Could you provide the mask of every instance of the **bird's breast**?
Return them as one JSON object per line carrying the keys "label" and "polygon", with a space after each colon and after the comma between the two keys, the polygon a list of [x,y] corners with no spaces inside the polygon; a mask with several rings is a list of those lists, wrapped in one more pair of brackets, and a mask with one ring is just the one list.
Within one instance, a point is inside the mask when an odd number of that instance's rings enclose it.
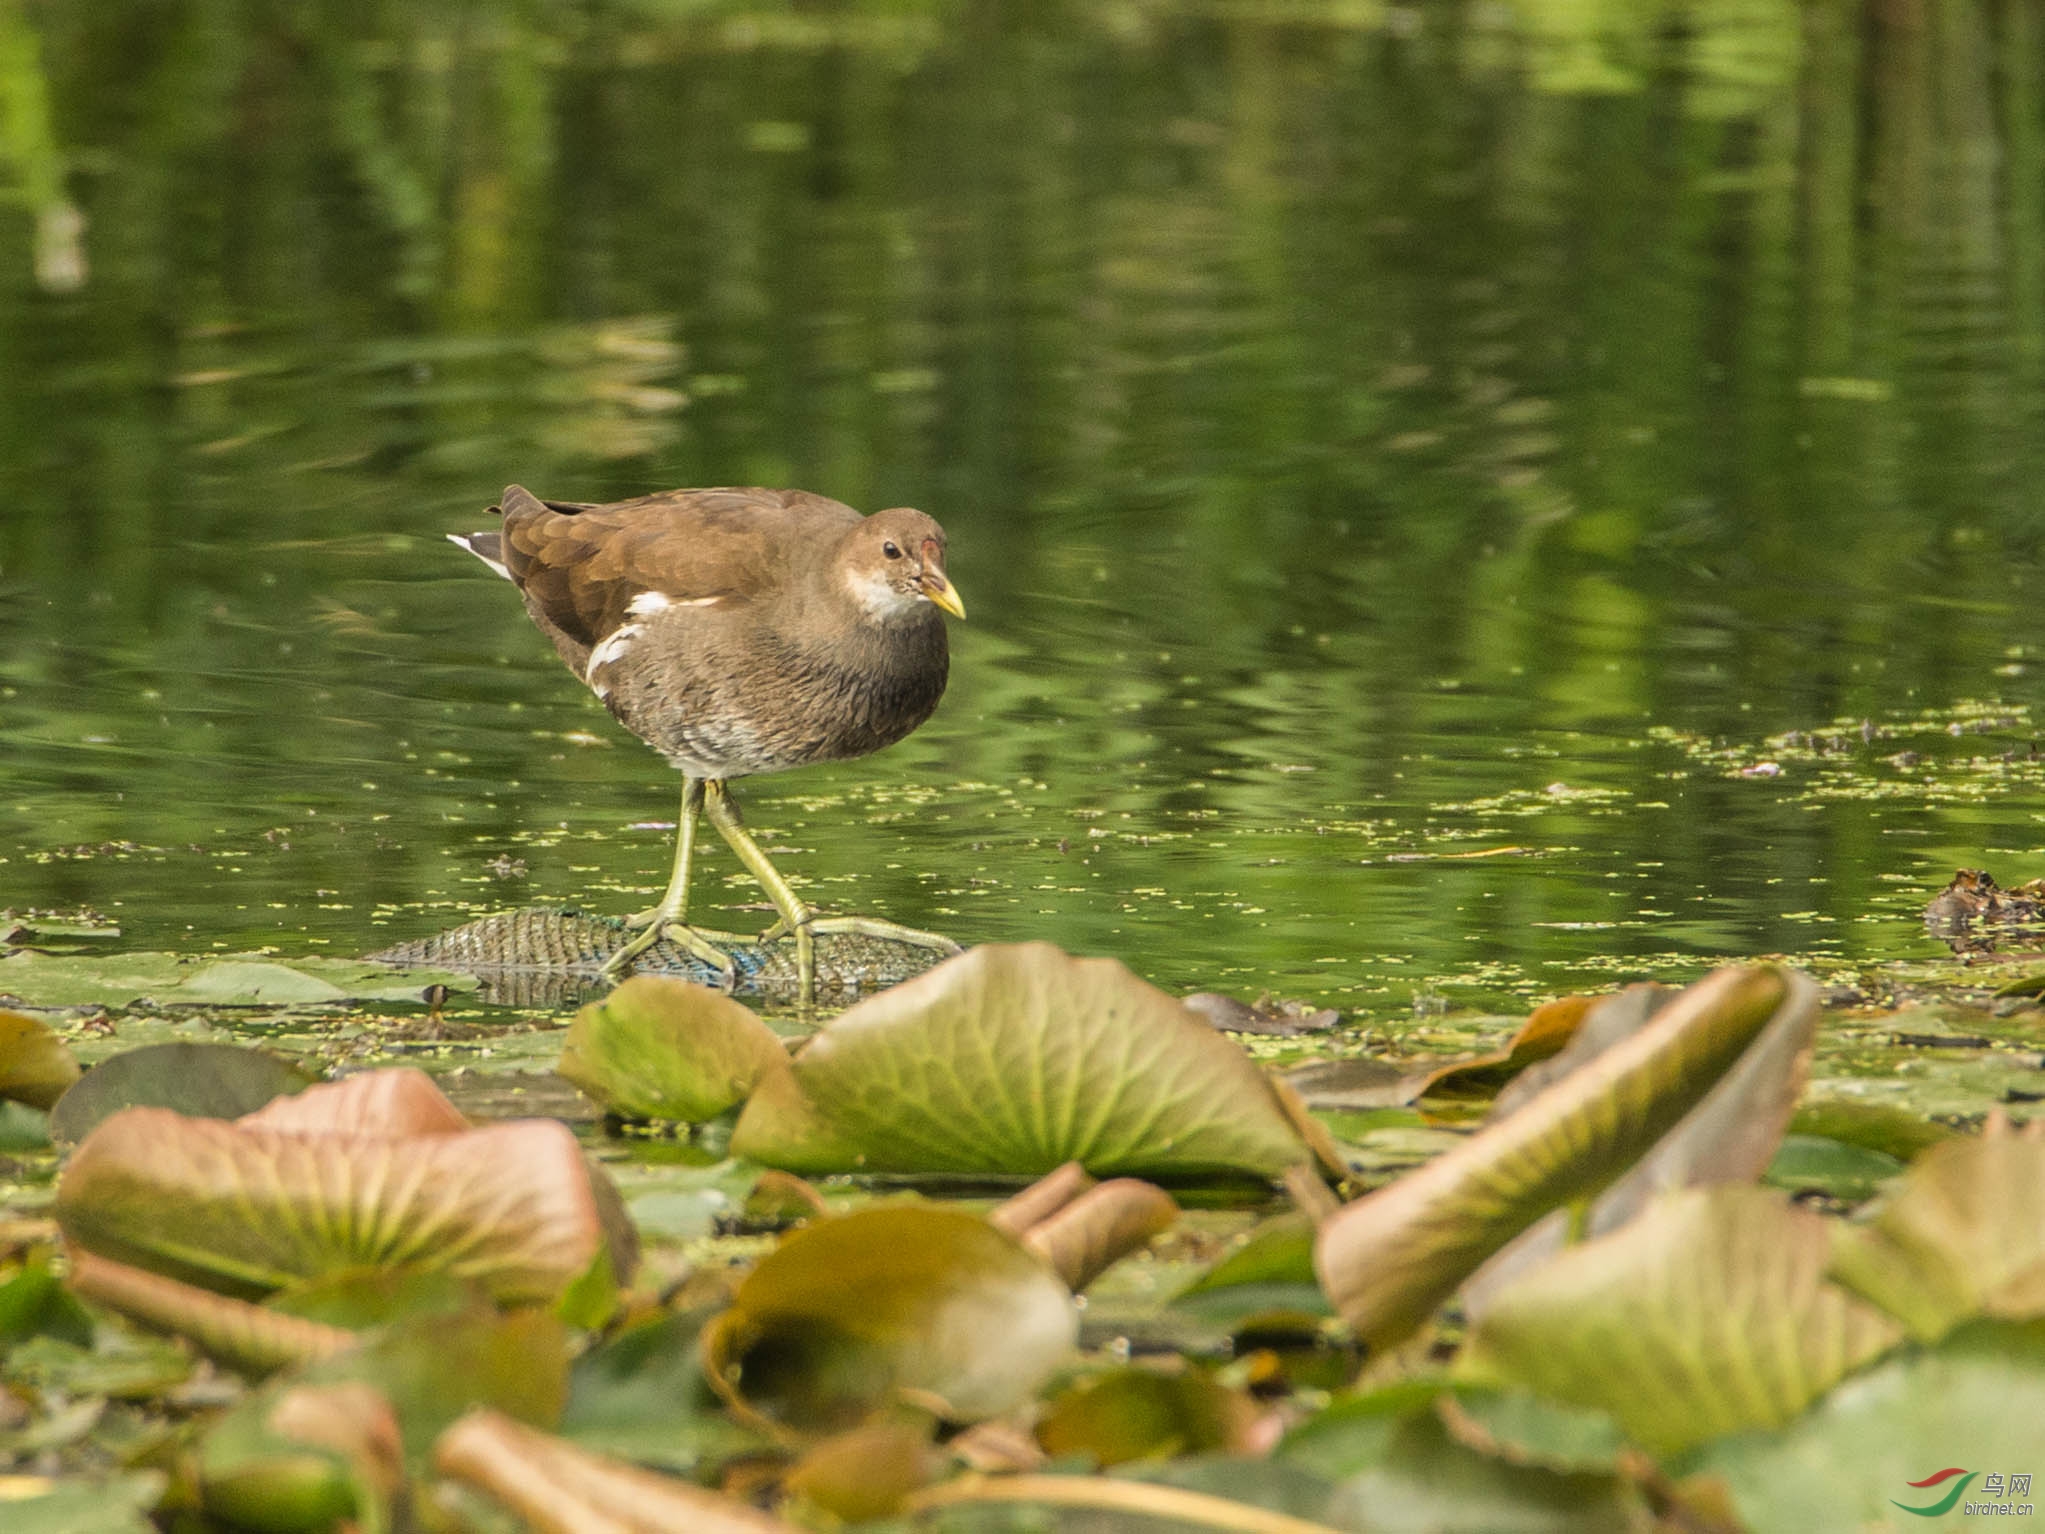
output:
{"label": "bird's breast", "polygon": [[943,695],[949,669],[943,620],[851,635],[828,644],[714,621],[713,613],[671,611],[646,615],[635,632],[613,647],[601,668],[592,663],[588,678],[614,716],[679,767],[698,776],[735,777],[866,755],[902,739],[930,716]]}

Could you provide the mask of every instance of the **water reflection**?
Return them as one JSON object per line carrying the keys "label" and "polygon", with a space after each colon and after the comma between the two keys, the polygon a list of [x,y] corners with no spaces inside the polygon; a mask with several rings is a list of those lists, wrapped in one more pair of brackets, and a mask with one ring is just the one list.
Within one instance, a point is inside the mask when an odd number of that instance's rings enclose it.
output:
{"label": "water reflection", "polygon": [[[746,802],[818,900],[982,938],[1046,935],[1180,984],[1299,991],[1396,1011],[1417,988],[1467,997],[1768,949],[1865,955],[1922,949],[1911,906],[1961,864],[2037,873],[2041,785],[1996,755],[2029,744],[2034,640],[2022,617],[2045,523],[2045,76],[2037,16],[2020,3],[1353,6],[1226,7],[1130,2],[1102,7],[535,7],[47,7],[0,57],[10,158],[30,196],[0,222],[0,637],[0,859],[8,904],[108,909],[149,945],[366,949],[498,906],[570,897],[625,910],[662,878],[666,773],[564,680],[517,612],[440,541],[510,480],[589,500],[682,483],[789,482],[942,515],[974,613],[940,717],[881,759],[754,784]],[[1862,717],[1909,733],[1819,762],[1739,778],[1711,750]],[[35,261],[37,220],[71,199],[86,218],[70,293]],[[2004,720],[1984,737],[1944,733],[1962,701],[1997,700]]]}

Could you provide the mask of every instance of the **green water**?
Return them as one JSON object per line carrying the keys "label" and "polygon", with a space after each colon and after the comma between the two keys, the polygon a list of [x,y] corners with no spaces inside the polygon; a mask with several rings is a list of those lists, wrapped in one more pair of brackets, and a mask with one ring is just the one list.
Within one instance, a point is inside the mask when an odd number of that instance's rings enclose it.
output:
{"label": "green water", "polygon": [[[814,901],[989,941],[1037,937],[1118,956],[1165,985],[1300,994],[1390,1019],[1424,997],[1477,1006],[1765,951],[1857,960],[1937,954],[1915,912],[1958,864],[2045,874],[2045,766],[2031,760],[2045,516],[2045,23],[2028,3],[1296,4],[311,4],[104,0],[0,8],[0,871],[0,905],[101,912],[133,947],[359,953],[513,904],[570,901],[633,910],[665,879],[677,781],[564,671],[504,586],[440,535],[473,527],[505,481],[581,500],[689,483],[801,484],[868,508],[913,503],[943,520],[972,622],[955,629],[952,688],[934,721],[881,757],[741,785],[752,824]],[[719,848],[697,884],[719,925],[764,923],[758,895]]]}

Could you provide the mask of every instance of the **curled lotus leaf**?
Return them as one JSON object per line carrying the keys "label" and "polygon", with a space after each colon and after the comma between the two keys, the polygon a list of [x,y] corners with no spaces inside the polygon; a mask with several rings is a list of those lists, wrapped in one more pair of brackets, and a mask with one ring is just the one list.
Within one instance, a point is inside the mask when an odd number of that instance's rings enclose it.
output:
{"label": "curled lotus leaf", "polygon": [[[1580,1237],[1608,1234],[1633,1218],[1657,1195],[1685,1187],[1757,1181],[1774,1163],[1808,1078],[1819,1018],[1816,989],[1807,976],[1789,971],[1789,993],[1762,1030],[1682,1119],[1581,1211],[1559,1209],[1532,1225],[1493,1257],[1463,1285],[1460,1298],[1467,1317],[1478,1317],[1496,1289],[1562,1250],[1573,1232]],[[1499,1114],[1539,1099],[1541,1091],[1638,1032],[1682,992],[1656,985],[1633,985],[1607,998],[1587,1016],[1578,1034],[1561,1054],[1536,1066],[1512,1084],[1500,1099]]]}
{"label": "curled lotus leaf", "polygon": [[749,1416],[812,1433],[853,1427],[874,1409],[897,1399],[910,1399],[953,1421],[974,1421],[997,1415],[1029,1399],[1071,1354],[1078,1331],[1077,1308],[1064,1282],[1010,1237],[969,1212],[916,1205],[870,1207],[793,1233],[746,1277],[730,1305],[702,1335],[705,1372]]}
{"label": "curled lotus leaf", "polygon": [[1529,1066],[1553,1057],[1567,1046],[1598,998],[1570,994],[1545,1004],[1533,1011],[1502,1047],[1467,1059],[1452,1061],[1408,1077],[1402,1085],[1405,1097],[1412,1099],[1428,1096],[1477,1097],[1492,1096]]}
{"label": "curled lotus leaf", "polygon": [[80,1145],[60,1179],[55,1213],[68,1241],[100,1256],[239,1297],[256,1298],[300,1281],[365,1267],[428,1267],[474,1282],[500,1304],[552,1303],[604,1255],[621,1278],[635,1258],[624,1229],[604,1218],[615,1202],[565,1126],[553,1121],[519,1121],[453,1134],[392,1137],[347,1133],[306,1133],[188,1118],[165,1109],[135,1108],[112,1115]]}
{"label": "curled lotus leaf", "polygon": [[334,1355],[353,1345],[356,1337],[346,1330],[280,1312],[73,1248],[70,1254],[68,1282],[75,1293],[160,1329],[188,1338],[210,1356],[244,1372],[260,1374]]}
{"label": "curled lotus leaf", "polygon": [[733,1153],[796,1172],[1043,1174],[1071,1160],[1100,1175],[1278,1174],[1308,1155],[1268,1080],[1241,1048],[1114,959],[1076,959],[1047,943],[981,946],[850,1008],[813,1037],[788,1070],[763,1077],[733,1133]]}
{"label": "curled lotus leaf", "polygon": [[433,1466],[438,1475],[461,1482],[501,1503],[535,1529],[636,1534],[653,1530],[688,1530],[695,1534],[800,1534],[795,1526],[699,1486],[600,1455],[485,1408],[471,1412],[446,1429],[434,1447]]}
{"label": "curled lotus leaf", "polygon": [[[1764,1168],[1786,1122],[1794,1086],[1816,1021],[1815,993],[1808,980],[1776,966],[1720,970],[1669,1001],[1640,1027],[1525,1098],[1515,1110],[1429,1163],[1345,1207],[1323,1224],[1316,1243],[1316,1271],[1336,1309],[1367,1343],[1382,1348],[1403,1339],[1480,1266],[1542,1218],[1624,1181],[1623,1198],[1599,1222],[1630,1216],[1657,1187],[1715,1179],[1754,1150]],[[1724,1082],[1730,1085],[1707,1115],[1743,1147],[1729,1158],[1709,1134],[1676,1145],[1682,1153],[1632,1179],[1628,1174]],[[1772,1107],[1748,1124],[1739,1111],[1759,1099]],[[1762,1063],[1742,1070],[1757,1040],[1764,1044]],[[1545,1234],[1560,1246],[1560,1229]]]}
{"label": "curled lotus leaf", "polygon": [[1110,1267],[1171,1228],[1179,1218],[1179,1207],[1166,1191],[1139,1179],[1117,1178],[1087,1190],[1067,1204],[1028,1228],[1020,1237],[1022,1244],[1059,1274],[1075,1293],[1083,1290]]}
{"label": "curled lotus leaf", "polygon": [[582,1007],[571,1024],[558,1067],[559,1073],[609,1109],[630,1116],[698,1123],[713,1119],[744,1100],[765,1074],[787,1069],[787,1051],[777,1036],[749,1009],[722,993],[672,977],[643,975],[631,977],[601,999]]}

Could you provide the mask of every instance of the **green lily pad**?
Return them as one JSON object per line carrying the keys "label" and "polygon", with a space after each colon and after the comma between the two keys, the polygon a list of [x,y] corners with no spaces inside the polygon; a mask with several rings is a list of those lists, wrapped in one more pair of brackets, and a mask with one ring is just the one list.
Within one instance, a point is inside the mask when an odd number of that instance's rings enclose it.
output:
{"label": "green lily pad", "polygon": [[363,1497],[351,1467],[342,1454],[281,1438],[269,1430],[266,1420],[277,1400],[267,1393],[244,1402],[211,1428],[201,1447],[197,1462],[201,1496],[208,1512],[231,1527],[259,1534],[322,1534],[363,1513]]}
{"label": "green lily pad", "polygon": [[1248,1396],[1219,1384],[1206,1371],[1190,1367],[1168,1370],[1146,1367],[1128,1367],[1083,1380],[1048,1403],[1037,1425],[1038,1441],[1051,1456],[1084,1455],[1103,1467],[1143,1458],[1170,1458],[1188,1454],[1241,1450],[1258,1410]]}
{"label": "green lily pad", "polygon": [[68,1144],[82,1140],[99,1124],[120,1110],[140,1106],[166,1108],[191,1117],[229,1120],[260,1109],[277,1097],[298,1093],[319,1079],[303,1067],[262,1049],[227,1044],[179,1042],[146,1046],[110,1057],[85,1074],[57,1103],[51,1114],[52,1137]]}
{"label": "green lily pad", "polygon": [[953,1420],[970,1421],[1000,1414],[1028,1399],[1071,1354],[1078,1332],[1077,1310],[1066,1285],[1016,1242],[973,1214],[930,1206],[892,1205],[865,1209],[798,1230],[757,1266],[704,1336],[706,1367],[736,1390],[749,1410],[807,1431],[835,1431],[857,1424],[876,1406],[905,1395]]}
{"label": "green lily pad", "polygon": [[1308,1316],[1330,1316],[1333,1311],[1319,1285],[1313,1268],[1314,1221],[1304,1213],[1288,1212],[1267,1219],[1240,1239],[1242,1243],[1178,1293],[1171,1306],[1217,1325],[1235,1326],[1256,1316],[1278,1312]]}
{"label": "green lily pad", "polygon": [[156,1527],[147,1515],[163,1495],[167,1478],[159,1471],[142,1471],[116,1475],[100,1481],[71,1481],[39,1496],[0,1501],[0,1522],[10,1534],[155,1534]]}
{"label": "green lily pad", "polygon": [[795,1172],[1042,1174],[1072,1160],[1101,1175],[1277,1174],[1308,1155],[1268,1081],[1240,1047],[1112,959],[1075,959],[1046,943],[980,947],[853,1006],[812,1038],[787,1072],[764,1077],[738,1120],[732,1153]]}
{"label": "green lily pad", "polygon": [[613,1111],[630,1116],[698,1123],[713,1119],[744,1100],[765,1073],[786,1069],[788,1057],[782,1042],[753,1012],[727,996],[706,987],[670,977],[643,975],[628,979],[603,998],[580,1009],[570,1027],[557,1069],[561,1075]]}
{"label": "green lily pad", "polygon": [[728,1415],[702,1371],[697,1337],[711,1313],[700,1310],[668,1316],[628,1329],[575,1360],[570,1378],[568,1400],[558,1427],[561,1436],[585,1448],[685,1474],[772,1446],[772,1440]]}
{"label": "green lily pad", "polygon": [[1952,1139],[1928,1150],[1914,1162],[1897,1191],[1866,1225],[1839,1228],[1831,1268],[1838,1280],[1899,1318],[1919,1340],[1935,1340],[1961,1321],[1976,1315],[2021,1319],[2045,1315],[2045,1142],[2036,1131],[2013,1133],[2004,1124],[1975,1139]]}
{"label": "green lily pad", "polygon": [[1331,1482],[1340,1480],[1364,1468],[1382,1463],[1404,1423],[1418,1414],[1429,1411],[1448,1385],[1443,1378],[1419,1377],[1345,1395],[1291,1429],[1273,1452],[1275,1458],[1307,1468]]}
{"label": "green lily pad", "polygon": [[42,1261],[31,1261],[0,1285],[0,1358],[15,1344],[38,1335],[53,1336],[80,1347],[90,1347],[94,1335],[91,1318]]}
{"label": "green lily pad", "polygon": [[45,1007],[94,1006],[125,1008],[146,999],[163,1006],[279,1006],[324,1004],[344,1001],[417,1002],[428,985],[441,984],[456,992],[476,989],[477,977],[441,970],[396,971],[385,965],[309,955],[284,963],[263,955],[189,956],[160,952],[113,954],[53,954],[24,949],[0,959],[0,992]]}
{"label": "green lily pad", "polygon": [[350,1516],[373,1528],[389,1524],[370,1510],[385,1501],[407,1465],[422,1467],[436,1439],[453,1421],[483,1403],[530,1423],[550,1424],[560,1412],[566,1382],[566,1337],[558,1320],[532,1309],[503,1316],[486,1307],[456,1315],[406,1321],[358,1348],[251,1395],[210,1429],[199,1448],[201,1492],[209,1512],[237,1528],[284,1534],[315,1534]]}
{"label": "green lily pad", "polygon": [[475,1307],[456,1316],[412,1316],[369,1338],[361,1347],[311,1366],[303,1376],[310,1383],[360,1383],[370,1385],[388,1401],[395,1412],[407,1461],[423,1467],[436,1439],[469,1409],[483,1404],[532,1426],[550,1428],[561,1418],[568,1390],[568,1332],[559,1318],[538,1308],[523,1308],[501,1313],[489,1307]]}
{"label": "green lily pad", "polygon": [[40,1393],[77,1397],[98,1396],[145,1399],[181,1383],[191,1374],[194,1360],[188,1351],[174,1340],[110,1327],[96,1330],[92,1344],[83,1346],[58,1335],[40,1334],[10,1349],[0,1377]]}
{"label": "green lily pad", "polygon": [[18,1102],[0,1100],[0,1155],[18,1154],[22,1152],[46,1150],[52,1146],[48,1114]]}
{"label": "green lily pad", "polygon": [[571,1131],[553,1120],[516,1121],[467,1131],[406,1137],[300,1133],[193,1118],[156,1108],[132,1108],[108,1118],[75,1152],[59,1183],[55,1212],[67,1239],[105,1257],[238,1297],[256,1298],[298,1282],[365,1267],[437,1268],[479,1285],[500,1304],[553,1304],[605,1254],[619,1277],[628,1274],[635,1254],[615,1212],[616,1194],[585,1161]]}
{"label": "green lily pad", "polygon": [[1892,1319],[1823,1278],[1832,1243],[1825,1219],[1768,1189],[1730,1185],[1667,1195],[1619,1232],[1571,1248],[1502,1289],[1473,1330],[1454,1366],[1459,1379],[1522,1390],[1610,1413],[1632,1439],[1655,1453],[1670,1453],[1731,1432],[1789,1421],[1827,1387],[1897,1343],[1903,1331]]}
{"label": "green lily pad", "polygon": [[0,1011],[0,1098],[48,1110],[80,1076],[80,1065],[62,1040],[43,1021],[15,1011]]}
{"label": "green lily pad", "polygon": [[[1835,1388],[1797,1421],[1777,1431],[1742,1434],[1712,1444],[1669,1467],[1676,1473],[1715,1476],[1729,1488],[1743,1524],[1759,1533],[1816,1530],[1899,1530],[1938,1527],[1938,1508],[1961,1478],[1928,1487],[1910,1486],[1952,1466],[1967,1472],[1959,1501],[2008,1506],[2045,1499],[2045,1479],[2029,1497],[2008,1496],[2010,1472],[2045,1477],[2039,1466],[2045,1435],[2045,1360],[2039,1357],[2035,1329],[1978,1322],[1955,1334],[1933,1352],[1900,1354]],[[1984,1488],[1990,1473],[2002,1477],[2001,1493]],[[1960,1524],[1963,1511],[1955,1505],[1945,1515]]]}
{"label": "green lily pad", "polygon": [[1436,1412],[1456,1440],[1493,1458],[1565,1473],[1588,1471],[1617,1471],[1628,1441],[1616,1422],[1604,1411],[1572,1406],[1522,1390],[1494,1390],[1463,1385],[1436,1398]]}
{"label": "green lily pad", "polygon": [[1500,1104],[1506,1115],[1425,1165],[1337,1212],[1321,1226],[1315,1258],[1322,1283],[1344,1319],[1372,1346],[1389,1346],[1410,1333],[1471,1274],[1511,1244],[1483,1276],[1492,1290],[1551,1255],[1564,1242],[1565,1205],[1597,1199],[1588,1219],[1592,1231],[1620,1226],[1660,1187],[1758,1174],[1766,1165],[1788,1121],[1817,1027],[1816,989],[1805,977],[1771,966],[1722,970],[1682,993],[1613,1042],[1600,1036],[1607,1020],[1594,1013],[1568,1048],[1514,1082],[1517,1105]]}
{"label": "green lily pad", "polygon": [[693,1240],[712,1234],[723,1221],[733,1220],[744,1212],[748,1197],[764,1174],[762,1169],[750,1163],[728,1159],[703,1167],[667,1167],[652,1188],[629,1195],[625,1206],[634,1224],[645,1238],[673,1241]]}
{"label": "green lily pad", "polygon": [[1636,1530],[1649,1523],[1637,1492],[1625,1478],[1605,1470],[1558,1471],[1533,1463],[1519,1463],[1458,1441],[1438,1411],[1441,1381],[1419,1379],[1339,1401],[1288,1434],[1273,1457],[1309,1470],[1336,1486],[1324,1519],[1331,1526],[1397,1534],[1585,1534]]}
{"label": "green lily pad", "polygon": [[1817,1136],[1792,1134],[1785,1137],[1767,1171],[1766,1182],[1790,1192],[1814,1191],[1854,1203],[1870,1197],[1882,1183],[1904,1172],[1905,1163],[1886,1153]]}
{"label": "green lily pad", "polygon": [[1953,1136],[1953,1129],[1917,1114],[1888,1104],[1858,1102],[1835,1097],[1810,1100],[1800,1104],[1790,1126],[1790,1134],[1822,1137],[1843,1144],[1883,1153],[1905,1162],[1914,1159],[1920,1152]]}

